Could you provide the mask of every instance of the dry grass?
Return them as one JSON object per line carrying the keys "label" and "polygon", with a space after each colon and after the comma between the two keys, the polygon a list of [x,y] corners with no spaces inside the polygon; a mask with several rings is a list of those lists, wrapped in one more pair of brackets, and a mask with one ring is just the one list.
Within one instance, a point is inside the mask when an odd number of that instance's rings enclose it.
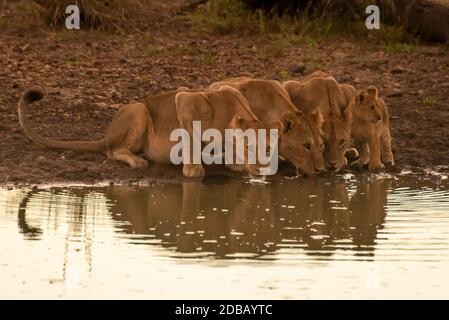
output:
{"label": "dry grass", "polygon": [[44,11],[43,8],[34,2],[26,1],[0,0],[0,30],[12,30],[16,32],[20,35],[31,30],[37,31],[45,27],[41,17]]}
{"label": "dry grass", "polygon": [[44,9],[42,15],[46,24],[54,28],[63,27],[67,16],[65,10],[68,5],[76,4],[80,8],[81,28],[94,29],[102,31],[108,31],[115,32],[128,31],[134,29],[146,29],[148,25],[147,13],[150,6],[150,1],[140,0],[33,0],[37,3]]}

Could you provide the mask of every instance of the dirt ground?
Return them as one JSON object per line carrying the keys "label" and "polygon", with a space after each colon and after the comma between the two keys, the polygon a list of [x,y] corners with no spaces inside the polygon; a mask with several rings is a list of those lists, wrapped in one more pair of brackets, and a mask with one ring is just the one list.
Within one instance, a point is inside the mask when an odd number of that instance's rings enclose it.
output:
{"label": "dirt ground", "polygon": [[362,40],[350,42],[340,39],[284,46],[278,50],[275,37],[251,35],[214,35],[201,32],[191,26],[188,17],[170,14],[183,1],[177,1],[170,5],[159,4],[154,17],[154,29],[151,33],[136,35],[112,35],[88,31],[30,32],[15,33],[0,29],[0,184],[71,183],[75,182],[94,183],[102,181],[125,182],[157,178],[178,179],[182,173],[179,167],[163,166],[151,164],[149,170],[132,170],[124,164],[108,160],[105,155],[51,150],[34,144],[25,135],[19,125],[17,114],[17,102],[24,89],[34,85],[42,85],[48,94],[43,101],[34,104],[30,111],[30,120],[37,132],[45,136],[66,139],[96,139],[101,137],[117,109],[130,100],[183,86],[204,88],[214,81],[228,77],[241,75],[282,80],[299,78],[317,70],[324,70],[333,74],[339,81],[351,83],[359,90],[369,85],[377,85],[390,108],[394,152],[398,169],[407,168],[417,171],[429,168],[447,172],[449,156],[449,52],[447,47],[431,44],[403,49],[392,49],[382,45],[371,45]]}

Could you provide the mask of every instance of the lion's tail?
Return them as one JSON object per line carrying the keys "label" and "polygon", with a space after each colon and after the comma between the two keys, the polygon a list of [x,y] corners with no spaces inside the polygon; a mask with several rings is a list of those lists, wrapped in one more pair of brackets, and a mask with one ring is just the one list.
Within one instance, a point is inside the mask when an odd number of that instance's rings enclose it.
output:
{"label": "lion's tail", "polygon": [[27,90],[21,95],[18,106],[18,115],[20,124],[27,136],[35,143],[52,148],[82,151],[99,152],[106,149],[106,140],[104,139],[93,141],[61,141],[43,137],[36,133],[30,126],[28,120],[27,113],[29,105],[34,102],[40,100],[44,97],[44,93],[39,89],[33,88]]}

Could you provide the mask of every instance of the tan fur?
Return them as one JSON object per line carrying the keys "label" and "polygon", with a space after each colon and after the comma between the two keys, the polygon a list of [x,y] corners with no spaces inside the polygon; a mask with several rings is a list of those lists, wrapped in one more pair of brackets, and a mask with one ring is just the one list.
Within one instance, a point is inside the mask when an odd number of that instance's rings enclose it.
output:
{"label": "tan fur", "polygon": [[321,124],[321,116],[318,111],[312,115],[305,115],[296,109],[292,103],[287,93],[279,82],[270,80],[263,80],[244,77],[229,79],[214,83],[209,87],[212,89],[217,89],[225,85],[233,87],[240,91],[247,100],[254,114],[267,126],[276,121],[283,123],[280,134],[279,155],[290,162],[300,171],[310,176],[314,176],[317,172],[325,170],[320,148],[321,142],[320,130]]}
{"label": "tan fur", "polygon": [[352,126],[352,136],[356,145],[359,149],[360,157],[357,161],[353,162],[351,166],[361,167],[368,164],[368,169],[373,170],[385,169],[385,165],[394,165],[394,159],[391,147],[391,140],[389,116],[388,108],[383,100],[380,96],[376,87],[370,86],[367,90],[363,90],[358,93],[354,110],[354,120]]}
{"label": "tan fur", "polygon": [[[170,163],[170,150],[178,142],[170,141],[170,133],[175,129],[188,126],[188,121],[195,120],[201,120],[203,129],[214,127],[222,131],[226,128],[261,126],[260,122],[248,108],[246,100],[235,89],[225,88],[218,90],[191,90],[184,87],[177,90],[146,98],[124,106],[117,112],[107,130],[105,138],[95,141],[61,141],[42,137],[32,130],[27,120],[27,109],[32,102],[42,99],[44,95],[40,89],[32,89],[25,92],[20,98],[18,112],[21,125],[28,137],[36,143],[53,148],[97,152],[106,151],[109,158],[125,162],[133,168],[145,168],[148,164],[146,159],[159,163]],[[198,167],[194,168],[185,167],[183,171],[186,176],[193,177],[204,175],[204,169]],[[194,108],[189,109],[182,106],[187,94],[198,101]],[[254,168],[246,168],[251,170],[251,174],[256,174]],[[143,157],[137,155],[143,153]],[[178,100],[179,106],[175,105]]]}
{"label": "tan fur", "polygon": [[[264,126],[252,112],[246,100],[237,89],[227,86],[223,86],[218,90],[211,90],[203,92],[182,92],[177,94],[175,98],[178,116],[182,128],[186,128],[192,138],[193,134],[193,121],[202,120],[201,127],[202,131],[212,128],[217,129],[225,136],[224,130],[228,128],[235,129],[241,128],[244,131],[248,129],[266,129],[266,140],[269,147],[269,129],[277,129],[281,123],[272,123],[268,126]],[[244,165],[232,164],[227,165],[232,171],[240,171],[247,170],[252,175],[257,176],[261,167],[258,163],[254,164],[249,164],[247,160],[248,150],[246,145],[243,159]],[[200,176],[204,175],[204,169],[202,165],[196,164],[184,164],[183,172],[187,176]],[[234,162],[236,152],[234,148]]]}
{"label": "tan fur", "polygon": [[351,142],[351,133],[352,111],[355,100],[356,92],[352,86],[348,85],[341,85],[331,76],[323,72],[316,72],[309,76],[303,82],[295,81],[288,81],[283,84],[291,99],[297,108],[307,114],[319,111],[323,117],[323,121],[322,129],[325,146],[324,151],[324,158],[327,168],[332,171],[340,171],[347,163],[345,155]]}

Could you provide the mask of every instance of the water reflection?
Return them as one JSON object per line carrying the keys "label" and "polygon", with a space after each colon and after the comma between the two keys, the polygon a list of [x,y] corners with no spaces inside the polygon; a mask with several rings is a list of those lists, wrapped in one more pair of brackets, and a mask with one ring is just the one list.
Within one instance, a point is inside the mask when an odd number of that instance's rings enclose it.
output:
{"label": "water reflection", "polygon": [[375,244],[375,240],[379,229],[382,229],[385,221],[388,191],[391,187],[391,180],[379,180],[369,183],[362,183],[357,186],[357,189],[350,201],[351,219],[351,224],[353,227],[351,234],[354,243],[359,246],[371,246]]}
{"label": "water reflection", "polygon": [[18,214],[18,225],[20,232],[20,233],[24,234],[25,238],[31,240],[39,239],[39,237],[42,232],[42,230],[38,227],[33,227],[28,224],[26,220],[26,210],[29,200],[33,195],[36,191],[35,190],[27,193],[22,199],[19,205]]}
{"label": "water reflection", "polygon": [[[449,261],[449,189],[447,180],[401,176],[397,178],[373,175],[357,177],[352,176],[327,179],[289,179],[279,177],[267,184],[209,178],[204,181],[179,184],[152,185],[147,187],[125,186],[0,190],[0,283],[0,297],[41,296],[42,292],[51,297],[79,297],[92,292],[93,297],[110,296],[112,292],[132,291],[136,296],[145,291],[152,297],[173,297],[173,290],[197,289],[195,297],[230,297],[237,286],[242,294],[252,291],[255,297],[296,297],[302,291],[301,297],[329,297],[326,292],[339,292],[347,297],[364,297],[376,288],[393,297],[406,292],[413,297],[432,291],[438,297],[447,296],[447,269]],[[211,292],[209,285],[222,289]]]}
{"label": "water reflection", "polygon": [[183,253],[210,253],[220,257],[242,256],[242,254],[265,255],[273,252],[280,248],[302,248],[314,255],[329,255],[334,250],[343,246],[356,250],[361,247],[374,245],[378,230],[385,220],[387,196],[392,180],[386,179],[359,182],[353,190],[345,179],[335,180],[303,179],[305,180],[284,180],[271,185],[253,185],[236,181],[225,183],[211,181],[207,183],[191,182],[180,185],[153,186],[146,189],[118,186],[107,189],[107,198],[115,202],[110,211],[115,220],[132,222],[124,231],[128,233],[148,234],[162,240],[162,245]]}
{"label": "water reflection", "polygon": [[370,256],[375,244],[378,230],[382,228],[385,219],[388,193],[391,188],[392,179],[379,179],[355,181],[336,179],[281,179],[269,184],[254,184],[237,180],[225,181],[218,179],[209,179],[203,182],[190,182],[181,184],[153,185],[145,188],[130,186],[114,186],[98,189],[74,188],[69,191],[57,188],[50,191],[31,190],[23,195],[18,210],[18,220],[19,230],[26,239],[39,239],[42,233],[41,227],[28,224],[26,217],[27,208],[33,198],[39,207],[46,206],[50,216],[56,215],[54,223],[58,224],[59,203],[70,204],[65,210],[71,213],[65,216],[69,221],[68,237],[83,237],[91,238],[95,228],[95,219],[92,210],[98,201],[107,203],[106,210],[117,223],[116,232],[129,234],[130,242],[137,244],[158,244],[180,254],[185,258],[211,255],[222,258],[250,257],[272,259],[276,251],[286,249],[302,249],[312,256],[331,256],[335,250],[340,249],[360,251],[359,255]]}

